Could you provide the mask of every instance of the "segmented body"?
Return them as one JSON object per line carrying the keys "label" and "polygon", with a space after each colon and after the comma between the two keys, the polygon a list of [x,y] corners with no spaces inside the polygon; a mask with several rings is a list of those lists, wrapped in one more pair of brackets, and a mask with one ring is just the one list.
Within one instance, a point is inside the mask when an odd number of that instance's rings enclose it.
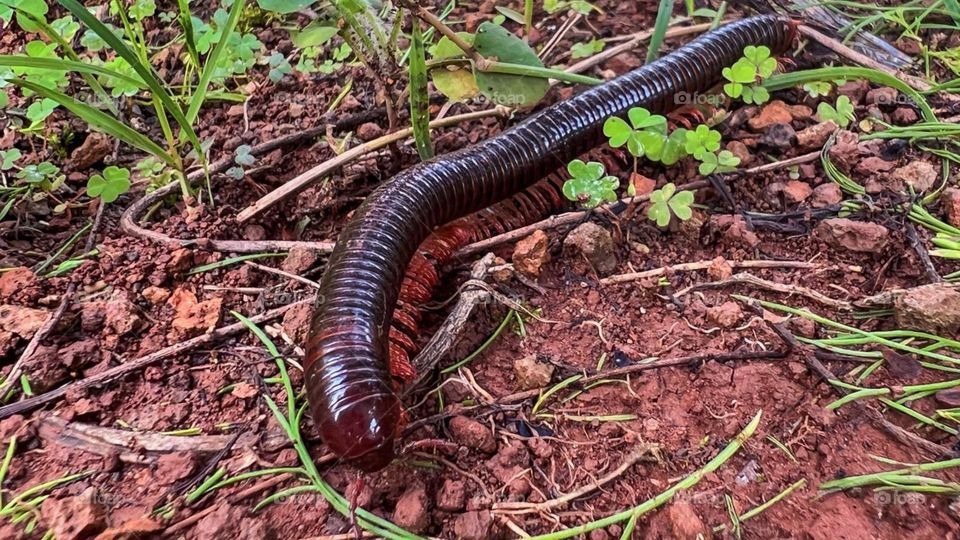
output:
{"label": "segmented body", "polygon": [[[395,435],[403,413],[388,366],[392,342],[396,353],[402,337],[391,331],[406,272],[422,243],[438,227],[502,201],[531,186],[572,159],[598,145],[603,140],[602,125],[611,116],[625,117],[630,108],[640,106],[657,113],[669,112],[682,102],[676,96],[706,91],[720,80],[722,69],[735,63],[747,45],[766,45],[776,55],[787,51],[796,30],[790,20],[775,16],[759,16],[738,21],[706,35],[655,62],[543,110],[497,136],[467,148],[422,163],[395,176],[369,196],[342,231],[323,277],[310,331],[304,368],[308,398],[321,435],[333,452],[367,470],[377,470],[393,460]],[[406,305],[424,301],[422,291],[407,297]],[[398,323],[410,323],[409,309],[403,309]],[[412,273],[414,282],[404,289],[415,289],[418,272],[431,272],[422,268]],[[460,239],[474,232],[464,231],[448,235]],[[446,250],[442,244],[429,249]]]}

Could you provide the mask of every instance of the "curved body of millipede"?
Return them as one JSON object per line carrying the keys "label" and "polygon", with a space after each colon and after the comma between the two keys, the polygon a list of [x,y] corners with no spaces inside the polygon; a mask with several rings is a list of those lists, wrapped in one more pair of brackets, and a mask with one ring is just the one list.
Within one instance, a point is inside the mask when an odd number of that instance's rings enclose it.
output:
{"label": "curved body of millipede", "polygon": [[[393,460],[395,438],[404,413],[391,376],[390,353],[400,354],[404,338],[393,325],[393,320],[415,332],[415,316],[407,306],[395,313],[406,274],[415,280],[433,271],[414,260],[422,243],[438,227],[488,207],[534,185],[538,180],[603,141],[602,124],[611,116],[625,117],[630,108],[640,106],[661,114],[675,108],[678,93],[705,92],[720,80],[722,69],[735,63],[747,45],[766,45],[777,56],[788,49],[796,32],[793,22],[778,16],[760,16],[737,21],[702,37],[655,62],[543,110],[510,129],[477,145],[422,163],[395,176],[369,196],[342,231],[323,276],[309,334],[304,369],[307,394],[320,435],[334,453],[364,469],[377,470]],[[405,305],[423,302],[428,290],[408,294]],[[462,239],[472,231],[448,231],[437,240]],[[419,267],[412,275],[405,272],[412,260]],[[417,289],[416,282],[406,281],[405,292]],[[429,249],[443,251],[448,248],[437,244]]]}

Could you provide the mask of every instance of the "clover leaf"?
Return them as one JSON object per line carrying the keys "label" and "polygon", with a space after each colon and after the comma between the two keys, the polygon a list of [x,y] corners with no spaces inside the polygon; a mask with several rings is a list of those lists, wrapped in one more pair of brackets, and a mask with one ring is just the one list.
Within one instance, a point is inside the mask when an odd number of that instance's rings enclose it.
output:
{"label": "clover leaf", "polygon": [[20,150],[15,148],[4,151],[0,151],[0,171],[10,170],[14,166],[15,162],[21,158],[22,154]]}
{"label": "clover leaf", "polygon": [[31,121],[31,125],[26,129],[31,130],[38,128],[44,121],[48,117],[49,117],[58,106],[58,102],[51,99],[43,98],[43,99],[35,101],[29,105],[26,111],[26,117]]}
{"label": "clover leaf", "polygon": [[690,191],[677,192],[675,184],[669,183],[662,188],[651,193],[650,198],[651,204],[648,210],[648,217],[660,227],[667,227],[674,215],[682,221],[689,220],[692,216],[692,211],[690,207],[694,201],[694,193]]}
{"label": "clover leaf", "polygon": [[740,158],[736,156],[731,152],[727,150],[723,150],[718,153],[705,153],[701,159],[702,162],[699,167],[699,173],[702,175],[707,175],[715,173],[724,173],[733,171],[740,162]]}
{"label": "clover leaf", "polygon": [[752,85],[744,88],[742,94],[742,98],[745,103],[758,105],[767,102],[770,98],[769,91],[764,87],[760,85]]}
{"label": "clover leaf", "polygon": [[618,148],[626,144],[628,150],[633,156],[638,157],[657,155],[663,150],[667,126],[665,117],[661,115],[654,115],[644,108],[636,107],[628,111],[629,124],[620,117],[611,117],[604,123],[603,132],[607,136],[612,147]]}
{"label": "clover leaf", "polygon": [[738,98],[742,95],[745,84],[750,84],[756,81],[757,73],[757,67],[745,58],[741,58],[733,66],[722,69],[722,76],[730,83],[724,84],[724,92],[732,98]]}
{"label": "clover leaf", "polygon": [[129,191],[130,187],[130,170],[114,166],[110,166],[105,168],[102,175],[95,175],[89,178],[86,190],[88,195],[92,197],[100,197],[104,203],[109,203],[113,202],[121,195]]}
{"label": "clover leaf", "polygon": [[59,173],[60,169],[48,161],[43,163],[29,165],[21,169],[15,176],[29,184],[38,184],[44,182]]}
{"label": "clover leaf", "polygon": [[816,98],[822,96],[828,96],[832,89],[831,83],[824,81],[813,81],[815,82],[810,82],[803,85],[803,89],[808,93],[811,98]]}
{"label": "clover leaf", "polygon": [[817,111],[817,115],[821,121],[833,120],[838,125],[842,127],[847,127],[855,118],[855,108],[848,96],[841,95],[837,100],[835,107],[825,102],[819,104]]}
{"label": "clover leaf", "polygon": [[249,166],[254,164],[256,160],[254,156],[250,152],[252,148],[250,145],[241,145],[235,149],[235,155],[234,160],[237,165],[245,166]]}
{"label": "clover leaf", "polygon": [[284,55],[279,52],[275,52],[267,59],[270,69],[268,76],[271,81],[275,83],[280,81],[283,77],[283,76],[292,72],[292,66]]}
{"label": "clover leaf", "polygon": [[713,130],[707,125],[700,125],[694,130],[686,131],[685,136],[685,150],[696,158],[701,159],[704,154],[717,151],[720,147],[721,135],[719,131]]}
{"label": "clover leaf", "polygon": [[572,178],[565,182],[563,188],[564,195],[571,201],[578,202],[586,208],[593,208],[606,201],[612,202],[617,200],[616,190],[620,184],[618,177],[606,175],[603,164],[598,162],[585,163],[580,160],[573,160],[568,164],[567,169]]}
{"label": "clover leaf", "polygon": [[571,48],[571,59],[579,59],[588,57],[603,51],[605,47],[606,43],[600,40],[592,39],[591,41],[583,43],[574,44]]}
{"label": "clover leaf", "polygon": [[765,46],[747,46],[744,50],[744,57],[754,65],[758,74],[762,78],[769,78],[777,68],[777,63],[776,59],[771,57],[771,52],[769,48]]}

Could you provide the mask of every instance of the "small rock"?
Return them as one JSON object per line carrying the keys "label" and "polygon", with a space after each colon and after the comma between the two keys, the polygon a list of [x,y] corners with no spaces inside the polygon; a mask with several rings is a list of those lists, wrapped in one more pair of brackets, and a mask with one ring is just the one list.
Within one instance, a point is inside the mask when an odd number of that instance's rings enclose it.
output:
{"label": "small rock", "polygon": [[426,529],[430,522],[430,518],[428,513],[429,505],[429,499],[423,486],[413,486],[406,491],[400,498],[397,503],[393,515],[393,522],[399,526],[414,533],[421,533]]}
{"label": "small rock", "polygon": [[96,536],[94,540],[138,540],[148,538],[165,528],[158,523],[146,517],[138,517],[124,522],[118,526],[109,528]]}
{"label": "small rock", "polygon": [[751,129],[757,132],[765,130],[775,124],[788,124],[792,121],[793,117],[789,108],[783,101],[777,100],[770,102],[761,109],[760,113],[749,120],[748,123]]}
{"label": "small rock", "polygon": [[243,236],[246,240],[255,241],[260,241],[266,239],[266,230],[262,226],[255,224],[249,224],[244,227]]}
{"label": "small rock", "polygon": [[148,286],[141,293],[144,298],[152,304],[155,305],[161,304],[169,298],[170,294],[170,290],[155,286]]}
{"label": "small rock", "polygon": [[858,80],[849,81],[839,86],[837,90],[839,95],[847,96],[854,105],[861,103],[870,89],[869,82],[862,79],[856,79]]}
{"label": "small rock", "polygon": [[84,140],[84,142],[71,153],[71,165],[74,170],[84,170],[103,160],[108,155],[113,151],[113,139],[103,133],[91,131]]}
{"label": "small rock", "polygon": [[456,416],[450,419],[449,425],[452,436],[459,443],[470,448],[476,449],[486,453],[493,453],[496,449],[496,441],[493,434],[489,428],[483,424],[473,419],[463,416]]}
{"label": "small rock", "polygon": [[304,110],[304,106],[300,104],[296,103],[291,103],[288,108],[288,113],[291,118],[298,118],[303,115]]}
{"label": "small rock", "polygon": [[754,157],[744,143],[740,141],[731,141],[726,144],[726,149],[740,159],[740,166],[749,166],[754,161]]}
{"label": "small rock", "polygon": [[797,145],[797,134],[793,127],[788,123],[778,123],[772,125],[765,130],[759,141],[762,145],[784,151],[793,148]]}
{"label": "small rock", "polygon": [[801,317],[795,317],[790,319],[788,324],[793,333],[802,337],[809,338],[814,338],[816,333],[816,323],[809,319]]}
{"label": "small rock", "polygon": [[744,218],[740,215],[715,215],[710,218],[717,230],[721,231],[723,239],[730,244],[735,245],[741,245],[750,248],[754,248],[760,244],[760,240],[756,233],[750,230]]}
{"label": "small rock", "polygon": [[26,267],[16,267],[0,274],[0,300],[5,300],[11,298],[14,294],[23,289],[32,286],[37,282],[37,278],[33,271]]}
{"label": "small rock", "polygon": [[910,163],[893,171],[890,176],[894,181],[900,182],[912,186],[917,192],[923,192],[932,188],[936,182],[938,177],[938,171],[931,163],[924,161],[918,160]]}
{"label": "small rock", "polygon": [[153,478],[156,483],[163,486],[171,485],[182,479],[191,476],[197,465],[197,455],[191,452],[172,452],[160,456],[157,460]]}
{"label": "small rock", "polygon": [[647,195],[655,190],[657,182],[655,180],[638,173],[632,173],[630,177],[632,185],[633,185],[637,196]]}
{"label": "small rock", "polygon": [[814,188],[810,200],[810,205],[815,208],[823,208],[838,204],[842,201],[843,195],[839,186],[833,182],[826,182]]}
{"label": "small rock", "polygon": [[856,165],[854,169],[856,173],[864,176],[868,176],[879,173],[892,171],[896,165],[896,163],[889,161],[887,161],[879,157],[871,156],[862,160]]}
{"label": "small rock", "polygon": [[487,510],[481,511],[474,511],[463,513],[456,518],[453,524],[453,531],[456,538],[463,540],[489,540],[500,537],[499,531],[495,530],[495,521],[493,515]]}
{"label": "small rock", "polygon": [[944,212],[949,223],[955,227],[960,227],[960,189],[956,188],[948,188],[943,193],[941,197],[941,205],[943,206]]}
{"label": "small rock", "polygon": [[281,265],[281,269],[289,273],[296,275],[300,275],[313,266],[319,258],[318,253],[314,250],[303,247],[295,247],[291,249]]}
{"label": "small rock", "polygon": [[436,505],[439,509],[450,512],[463,510],[466,502],[466,483],[461,480],[456,480],[447,478],[444,482],[437,494],[436,501]]}
{"label": "small rock", "polygon": [[785,199],[788,203],[797,204],[803,202],[813,193],[813,189],[805,182],[797,180],[791,180],[786,183],[784,187],[783,192]]}
{"label": "small rock", "polygon": [[512,257],[512,261],[515,269],[523,274],[533,277],[539,276],[543,265],[550,260],[549,247],[549,239],[546,234],[541,230],[537,230],[527,237],[517,242]]}
{"label": "small rock", "polygon": [[107,327],[111,329],[119,336],[125,336],[135,331],[140,328],[142,322],[138,308],[129,298],[126,292],[118,289],[114,291],[107,302],[103,302],[105,310],[105,323]]}
{"label": "small rock", "polygon": [[60,349],[58,353],[58,359],[63,366],[71,370],[79,370],[96,363],[100,361],[100,345],[96,339],[87,339],[72,343]]}
{"label": "small rock", "polygon": [[57,540],[78,540],[90,537],[101,531],[106,525],[106,518],[104,508],[97,502],[96,488],[90,487],[80,495],[62,498],[52,498],[44,500],[41,505],[41,517],[43,522],[56,536]]}
{"label": "small rock", "polygon": [[815,124],[808,127],[797,133],[797,142],[799,147],[804,150],[810,150],[822,148],[831,135],[838,130],[838,125],[832,120]]}
{"label": "small rock", "polygon": [[731,266],[724,257],[718,256],[712,260],[710,265],[707,270],[708,275],[713,281],[718,281],[726,279],[732,276],[733,270]]}
{"label": "small rock", "polygon": [[239,117],[244,115],[244,105],[233,105],[227,109],[227,116],[234,117]]}
{"label": "small rock", "polygon": [[672,537],[678,540],[697,540],[703,538],[708,538],[712,536],[711,532],[705,525],[695,511],[692,504],[688,501],[681,498],[676,498],[667,508],[667,516],[673,536]]}
{"label": "small rock", "polygon": [[216,326],[219,321],[222,304],[222,298],[216,297],[200,302],[194,293],[182,287],[175,290],[167,302],[174,307],[175,313],[172,323],[173,328],[186,333],[198,333],[206,331]]}
{"label": "small rock", "polygon": [[837,132],[835,142],[828,152],[831,158],[842,170],[851,171],[860,160],[861,152],[859,145],[859,137],[856,133],[846,130],[841,130]]}
{"label": "small rock", "polygon": [[933,284],[913,288],[896,295],[894,299],[894,314],[898,327],[922,331],[945,336],[956,336],[960,330],[960,291],[953,287],[943,284]]}
{"label": "small rock", "polygon": [[356,133],[358,138],[363,141],[370,141],[378,138],[383,135],[383,129],[377,124],[372,122],[368,122],[360,125],[357,129]]}
{"label": "small rock", "polygon": [[707,320],[722,328],[733,328],[742,318],[742,311],[739,304],[733,301],[728,301],[718,306],[713,306],[707,309],[706,314]]}
{"label": "small rock", "polygon": [[815,230],[818,237],[832,247],[836,248],[865,253],[877,253],[883,250],[889,243],[889,231],[881,225],[874,223],[856,221],[846,218],[834,218],[825,220],[819,223]]}
{"label": "small rock", "polygon": [[555,369],[553,365],[538,362],[535,355],[530,355],[515,361],[514,366],[514,370],[516,374],[518,386],[520,390],[528,390],[545,387],[549,384]]}
{"label": "small rock", "polygon": [[898,90],[888,87],[881,87],[870,90],[867,94],[866,98],[868,103],[875,105],[891,105],[897,103],[899,96]]}
{"label": "small rock", "polygon": [[607,230],[592,222],[587,222],[580,225],[569,234],[564,241],[564,249],[573,253],[573,256],[582,255],[599,275],[609,274],[616,268],[618,263],[615,253],[615,249],[611,235]]}
{"label": "small rock", "polygon": [[7,332],[18,336],[23,339],[30,339],[40,328],[46,321],[49,316],[49,312],[45,310],[37,309],[14,305],[5,304],[0,306],[0,332]]}
{"label": "small rock", "polygon": [[893,112],[891,116],[893,123],[903,126],[915,124],[919,119],[919,115],[912,107],[900,107]]}

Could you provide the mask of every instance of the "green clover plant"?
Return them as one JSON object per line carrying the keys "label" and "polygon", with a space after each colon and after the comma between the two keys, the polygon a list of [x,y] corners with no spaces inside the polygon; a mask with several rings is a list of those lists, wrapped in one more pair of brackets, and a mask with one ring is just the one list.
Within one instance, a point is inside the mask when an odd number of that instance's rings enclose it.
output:
{"label": "green clover plant", "polygon": [[660,227],[668,227],[673,215],[683,221],[689,220],[692,216],[691,206],[694,201],[694,192],[688,190],[677,192],[675,184],[669,183],[650,194],[650,205],[648,211],[648,217]]}
{"label": "green clover plant", "polygon": [[762,86],[762,82],[773,74],[777,67],[777,60],[771,56],[771,50],[765,46],[747,46],[744,50],[744,55],[732,66],[723,69],[722,75],[728,81],[723,87],[726,94],[733,98],[740,98],[747,103],[762,104],[769,100],[769,92]]}
{"label": "green clover plant", "polygon": [[119,196],[128,192],[131,186],[130,179],[130,170],[114,166],[109,166],[103,170],[103,175],[94,175],[89,178],[86,189],[88,195],[92,197],[99,197],[103,203],[109,203],[114,202]]}
{"label": "green clover plant", "polygon": [[579,159],[571,161],[568,165],[567,169],[572,178],[566,181],[563,186],[563,194],[570,200],[578,203],[587,208],[594,208],[605,201],[612,202],[617,200],[616,192],[621,182],[616,176],[605,175],[605,170],[603,164],[598,162],[585,163]]}
{"label": "green clover plant", "polygon": [[842,95],[838,97],[835,107],[824,101],[818,105],[817,111],[817,115],[821,121],[833,120],[838,126],[846,128],[855,118],[855,108],[848,96]]}

